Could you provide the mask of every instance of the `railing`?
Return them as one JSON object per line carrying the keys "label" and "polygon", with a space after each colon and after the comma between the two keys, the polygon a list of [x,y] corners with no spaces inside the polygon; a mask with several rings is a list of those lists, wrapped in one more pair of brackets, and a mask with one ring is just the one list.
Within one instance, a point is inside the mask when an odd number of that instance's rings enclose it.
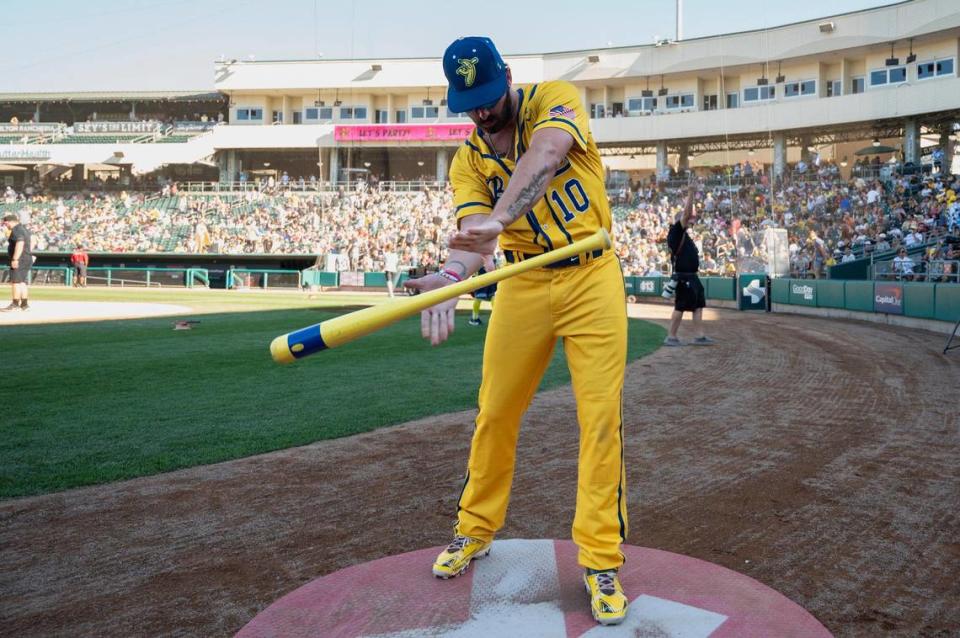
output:
{"label": "railing", "polygon": [[960,260],[932,260],[927,263],[927,269],[925,275],[928,282],[932,281],[960,283]]}
{"label": "railing", "polygon": [[188,268],[185,274],[185,283],[187,288],[192,288],[199,284],[206,288],[210,288],[209,277],[209,273],[207,269],[197,268]]}
{"label": "railing", "polygon": [[947,282],[960,283],[960,260],[931,260],[914,262],[905,267],[897,268],[897,264],[891,261],[876,262],[873,266],[872,278],[876,280],[907,281]]}
{"label": "railing", "polygon": [[[87,278],[89,283],[99,282],[108,287],[126,287],[130,286],[151,287],[173,286],[190,288],[201,287],[209,287],[209,271],[205,268],[160,268],[138,267],[90,267]],[[33,266],[30,272],[28,283],[32,285],[57,285],[74,286],[74,268],[66,266]],[[9,281],[9,267],[0,265],[0,284]]]}
{"label": "railing", "polygon": [[[819,175],[816,171],[803,173],[788,170],[779,176],[753,174],[736,176],[723,174],[695,175],[690,178],[680,176],[657,180],[656,184],[659,188],[674,189],[684,189],[693,184],[711,187],[728,187],[761,186],[765,178],[768,183],[772,182],[779,188],[784,185],[803,183],[811,183],[845,181],[841,176],[833,174]],[[608,190],[617,191],[617,186],[609,186]],[[648,186],[644,182],[641,187]]]}
{"label": "railing", "polygon": [[144,281],[131,279],[116,278],[111,276],[112,272],[108,271],[106,277],[88,275],[86,279],[88,283],[96,284],[96,282],[101,282],[108,287],[112,287],[117,286],[122,288],[130,286],[155,287],[161,287],[161,283],[157,282]]}
{"label": "railing", "polygon": [[[88,282],[102,281],[107,286],[111,287],[115,285],[120,287],[133,286],[155,287],[168,286],[192,288],[199,284],[209,287],[209,274],[206,268],[163,268],[141,267],[90,267],[88,271]],[[103,273],[102,277],[93,273]]]}
{"label": "railing", "polygon": [[272,194],[291,192],[306,193],[334,192],[340,189],[354,189],[358,188],[378,189],[382,191],[412,192],[444,189],[448,183],[444,181],[412,180],[401,181],[393,180],[369,184],[363,180],[356,180],[332,182],[326,181],[306,181],[302,184],[297,180],[292,179],[286,184],[282,184],[279,179],[271,189],[263,179],[259,182],[249,181],[204,182],[198,181],[178,182],[179,192],[200,193],[246,192],[266,192]]}
{"label": "railing", "polygon": [[119,182],[111,182],[99,184],[89,183],[75,183],[68,181],[62,182],[54,181],[44,186],[44,191],[48,191],[52,193],[75,193],[108,191],[147,192],[153,192],[158,193],[160,188],[155,181],[145,182],[133,182],[125,184]]}
{"label": "railing", "polygon": [[[60,285],[73,286],[73,270],[65,266],[32,266],[27,283],[31,285]],[[0,269],[0,283],[6,283],[9,279],[9,267],[3,265]]]}
{"label": "railing", "polygon": [[[238,268],[227,271],[226,276],[226,289],[260,288],[265,289],[272,287],[277,288],[301,288],[303,283],[302,272],[298,270],[274,269],[249,269]],[[271,276],[273,281],[271,285]]]}

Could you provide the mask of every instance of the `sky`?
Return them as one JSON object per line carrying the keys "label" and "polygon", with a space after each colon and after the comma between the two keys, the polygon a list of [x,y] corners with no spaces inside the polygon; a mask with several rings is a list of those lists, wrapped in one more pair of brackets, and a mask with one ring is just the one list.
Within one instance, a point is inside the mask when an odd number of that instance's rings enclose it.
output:
{"label": "sky", "polygon": [[[551,3],[498,0],[455,2],[408,0],[105,0],[46,0],[30,2],[0,0],[0,7],[10,4],[0,28],[3,53],[0,57],[0,92],[31,92],[173,90],[213,90],[213,62],[221,56],[240,59],[343,59],[409,57],[439,57],[452,40],[461,35],[489,35],[504,55],[648,44],[656,38],[675,37],[675,0],[555,0]],[[684,38],[752,30],[890,4],[891,0],[684,0]]]}

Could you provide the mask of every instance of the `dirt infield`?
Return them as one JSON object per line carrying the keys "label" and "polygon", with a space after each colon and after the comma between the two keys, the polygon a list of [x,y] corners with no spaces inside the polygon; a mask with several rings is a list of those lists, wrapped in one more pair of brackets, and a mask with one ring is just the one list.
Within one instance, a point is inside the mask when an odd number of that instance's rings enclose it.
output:
{"label": "dirt infield", "polygon": [[55,301],[45,300],[39,301],[31,300],[29,312],[12,312],[0,314],[0,326],[28,325],[48,323],[61,323],[85,321],[98,321],[192,314],[192,309],[182,305],[155,303],[90,301]]}
{"label": "dirt infield", "polygon": [[[955,636],[960,623],[960,506],[960,351],[942,357],[943,336],[886,326],[793,316],[708,311],[711,332],[721,342],[713,348],[665,348],[629,366],[624,408],[631,522],[630,544],[667,550],[714,562],[760,580],[805,607],[838,636]],[[448,542],[472,427],[473,410],[432,418],[366,434],[247,459],[116,484],[0,503],[0,636],[209,636],[230,635],[278,597],[321,575],[356,563]],[[568,387],[538,395],[528,415],[521,438],[513,502],[502,538],[569,538],[575,492],[577,438],[574,406]],[[633,314],[662,320],[664,307],[638,306]]]}

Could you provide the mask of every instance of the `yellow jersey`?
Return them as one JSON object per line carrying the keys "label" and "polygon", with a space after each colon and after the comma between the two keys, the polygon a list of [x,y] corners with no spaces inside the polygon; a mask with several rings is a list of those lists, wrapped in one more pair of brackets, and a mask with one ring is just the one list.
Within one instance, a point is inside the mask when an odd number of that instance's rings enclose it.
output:
{"label": "yellow jersey", "polygon": [[[520,89],[514,140],[514,156],[519,160],[529,146],[534,131],[546,127],[563,129],[572,135],[574,142],[561,167],[557,169],[543,197],[527,213],[505,229],[499,239],[500,249],[525,253],[542,253],[567,245],[591,235],[601,228],[611,231],[611,215],[604,182],[604,172],[598,149],[588,127],[588,118],[575,87],[565,81],[549,81]],[[489,214],[509,183],[516,162],[498,155],[478,127],[458,150],[451,164],[450,179],[454,192],[454,202],[457,219],[474,214]]]}

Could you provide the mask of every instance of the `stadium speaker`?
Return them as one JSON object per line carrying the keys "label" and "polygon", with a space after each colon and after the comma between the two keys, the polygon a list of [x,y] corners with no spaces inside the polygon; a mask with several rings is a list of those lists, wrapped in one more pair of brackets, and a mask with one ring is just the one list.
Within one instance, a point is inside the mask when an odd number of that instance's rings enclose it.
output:
{"label": "stadium speaker", "polygon": [[768,85],[769,81],[767,78],[763,77],[757,79],[757,85],[760,86],[764,86]]}
{"label": "stadium speaker", "polygon": [[835,23],[831,21],[826,21],[828,22],[823,22],[818,25],[819,31],[822,33],[832,33],[835,29]]}
{"label": "stadium speaker", "polygon": [[[885,60],[886,66],[897,66],[899,63],[899,59],[894,55],[895,45],[894,41],[891,45],[891,52],[890,57]],[[912,49],[912,43],[911,45],[911,51]]]}
{"label": "stadium speaker", "polygon": [[783,83],[785,80],[785,76],[783,75],[778,75],[776,78],[776,83]]}
{"label": "stadium speaker", "polygon": [[668,89],[666,88],[662,88],[658,90],[658,95],[660,96],[664,96],[668,94]]}
{"label": "stadium speaker", "polygon": [[906,63],[910,63],[914,62],[917,58],[916,54],[912,53],[910,53],[906,58]]}
{"label": "stadium speaker", "polygon": [[587,59],[589,63],[594,64],[599,62],[599,56],[597,55],[589,55]]}
{"label": "stadium speaker", "polygon": [[641,91],[642,98],[643,97],[652,97],[653,95],[653,91],[648,89],[645,89]]}

